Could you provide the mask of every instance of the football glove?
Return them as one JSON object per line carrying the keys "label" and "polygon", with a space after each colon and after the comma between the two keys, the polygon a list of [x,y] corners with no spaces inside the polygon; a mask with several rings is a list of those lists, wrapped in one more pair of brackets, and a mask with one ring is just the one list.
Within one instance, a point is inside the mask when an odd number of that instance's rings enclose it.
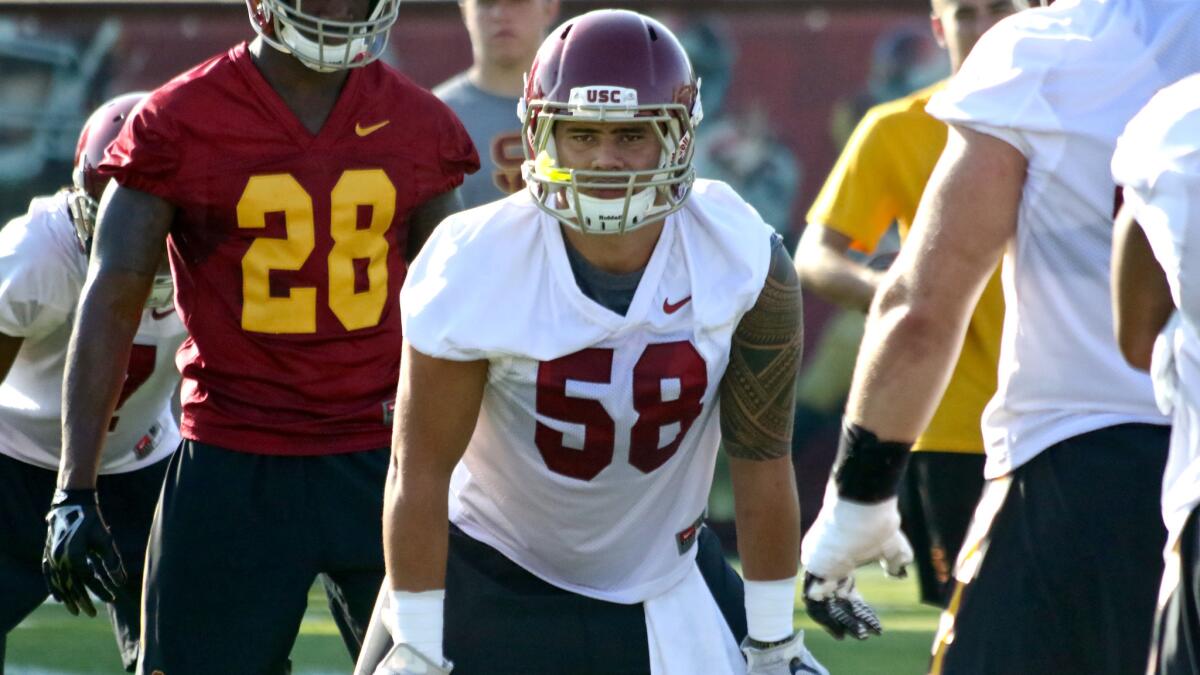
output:
{"label": "football glove", "polygon": [[415,648],[403,643],[394,645],[374,672],[374,675],[449,675],[453,667],[452,663],[444,661],[440,664],[436,664]]}
{"label": "football glove", "polygon": [[803,642],[803,631],[798,631],[783,641],[772,643],[760,643],[748,637],[742,641],[741,648],[747,659],[747,675],[829,675],[828,671],[820,664],[806,648]]}
{"label": "football glove", "polygon": [[802,544],[802,561],[805,567],[804,594],[806,609],[811,618],[840,640],[848,633],[859,640],[881,632],[881,625],[875,613],[855,590],[853,574],[856,567],[878,559],[889,576],[902,577],[906,575],[906,567],[914,561],[912,548],[900,530],[900,518],[895,497],[873,504],[856,503],[838,497],[835,487],[831,485],[827,492],[824,506]]}
{"label": "football glove", "polygon": [[100,511],[95,489],[74,490],[59,490],[55,493],[50,510],[46,517],[48,527],[42,562],[42,569],[52,595],[61,602],[72,615],[78,615],[80,610],[93,618],[97,613],[88,594],[88,590],[106,602],[112,602],[128,578],[112,535]]}

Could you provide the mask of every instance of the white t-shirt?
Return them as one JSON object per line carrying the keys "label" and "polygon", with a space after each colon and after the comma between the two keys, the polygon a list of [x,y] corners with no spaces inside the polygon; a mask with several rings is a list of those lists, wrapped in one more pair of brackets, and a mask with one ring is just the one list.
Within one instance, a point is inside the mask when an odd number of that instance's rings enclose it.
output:
{"label": "white t-shirt", "polygon": [[450,517],[465,533],[490,545],[533,574],[562,589],[609,601],[636,604],[679,583],[694,565],[694,524],[705,510],[719,440],[718,389],[728,362],[731,337],[742,316],[756,302],[769,270],[772,229],[724,183],[698,180],[684,208],[668,218],[625,317],[585,297],[572,275],[559,223],[539,210],[526,191],[449,218],[435,232],[410,269],[401,297],[405,336],[417,351],[448,360],[489,360],[488,380],[477,427],[451,482]]}
{"label": "white t-shirt", "polygon": [[1200,258],[1200,142],[1200,75],[1193,75],[1163,90],[1131,121],[1119,141],[1112,165],[1113,176],[1124,188],[1125,200],[1146,233],[1157,260],[1164,270],[1179,314],[1159,338],[1166,351],[1155,350],[1155,387],[1167,391],[1173,411],[1171,446],[1164,478],[1163,513],[1168,530],[1168,551],[1175,543],[1193,509],[1200,503]]}
{"label": "white t-shirt", "polygon": [[[85,281],[87,258],[80,250],[68,212],[65,191],[53,196],[33,199],[26,215],[12,220],[0,232],[0,333],[24,338],[15,362],[0,386],[0,454],[46,469],[57,470],[61,453],[62,382],[75,308]],[[126,383],[101,457],[100,474],[130,472],[161,460],[175,449],[181,437],[169,403],[179,379],[173,357],[186,332],[173,307],[162,310],[145,310],[132,348]]]}
{"label": "white t-shirt", "polygon": [[1155,406],[1149,377],[1125,363],[1115,342],[1109,288],[1111,237],[1116,188],[1108,169],[1117,138],[1130,118],[1162,87],[1200,69],[1196,37],[1200,32],[1200,3],[1193,0],[1061,0],[1050,7],[1022,12],[1005,19],[983,36],[945,90],[934,96],[927,109],[936,118],[1000,138],[1021,152],[1028,161],[1016,235],[1005,257],[1003,270],[1006,310],[996,394],[984,413],[983,430],[988,456],[985,474],[992,478],[1009,472],[1057,441],[1124,422],[1168,423]]}

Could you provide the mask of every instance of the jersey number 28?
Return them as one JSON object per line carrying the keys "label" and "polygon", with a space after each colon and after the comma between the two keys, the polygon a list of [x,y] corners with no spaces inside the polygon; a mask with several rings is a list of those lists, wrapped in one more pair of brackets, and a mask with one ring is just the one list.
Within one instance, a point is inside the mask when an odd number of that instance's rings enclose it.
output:
{"label": "jersey number 28", "polygon": [[[252,332],[279,334],[310,334],[317,331],[317,289],[313,287],[292,287],[285,296],[271,296],[270,271],[298,271],[306,264],[316,245],[316,228],[312,197],[290,173],[251,176],[236,208],[239,229],[265,229],[267,213],[284,213],[286,238],[259,238],[250,245],[242,260],[243,288],[242,329]],[[382,169],[345,170],[332,190],[329,230],[333,243],[327,259],[329,308],[347,331],[377,326],[387,301],[388,279],[387,257],[389,246],[386,236],[395,211],[396,192],[393,184]],[[368,227],[358,228],[359,207],[369,207],[370,217]],[[365,268],[366,289],[356,288],[360,267]]]}

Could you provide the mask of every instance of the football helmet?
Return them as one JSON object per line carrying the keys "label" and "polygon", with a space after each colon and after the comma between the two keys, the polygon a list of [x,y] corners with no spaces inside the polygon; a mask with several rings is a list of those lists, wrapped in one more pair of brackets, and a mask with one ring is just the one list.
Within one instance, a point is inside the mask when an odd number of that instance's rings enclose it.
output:
{"label": "football helmet", "polygon": [[[115,140],[132,111],[148,96],[148,92],[133,92],[118,96],[102,104],[90,116],[82,128],[76,147],[71,187],[67,189],[69,213],[81,251],[89,253],[94,233],[99,201],[110,179],[99,172],[98,168],[109,145]],[[173,304],[174,294],[173,281],[168,267],[164,263],[156,274],[145,307],[154,310],[162,310]]]}
{"label": "football helmet", "polygon": [[[661,219],[682,207],[695,178],[693,163],[695,130],[702,118],[699,84],[685,51],[671,31],[654,19],[628,10],[596,10],[571,19],[552,32],[539,49],[527,78],[517,114],[522,118],[525,159],[521,172],[537,205],[567,226],[589,233],[619,234]],[[559,166],[554,137],[555,122],[580,119],[596,122],[635,120],[647,122],[661,143],[660,161],[655,169],[635,171],[573,169]],[[606,200],[585,194],[583,190],[622,188],[625,196]]]}
{"label": "football helmet", "polygon": [[251,23],[257,33],[271,46],[285,53],[290,53],[306,66],[319,72],[329,72],[364,66],[378,59],[385,52],[390,30],[397,19],[400,0],[373,0],[367,19],[362,21],[343,21],[326,19],[303,11],[304,0],[246,0]]}
{"label": "football helmet", "polygon": [[80,132],[76,146],[72,176],[73,187],[69,189],[69,211],[81,249],[85,252],[89,250],[94,231],[97,206],[110,178],[99,173],[98,168],[108,146],[115,140],[128,116],[136,106],[147,96],[147,92],[134,92],[118,96],[102,104],[89,117]]}

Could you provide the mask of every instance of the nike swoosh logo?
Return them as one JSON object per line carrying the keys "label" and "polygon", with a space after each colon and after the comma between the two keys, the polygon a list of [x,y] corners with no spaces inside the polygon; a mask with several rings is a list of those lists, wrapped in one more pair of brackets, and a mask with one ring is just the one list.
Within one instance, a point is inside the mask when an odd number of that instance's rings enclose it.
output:
{"label": "nike swoosh logo", "polygon": [[360,123],[356,123],[355,130],[356,134],[360,137],[365,137],[389,124],[391,120],[384,120],[384,121],[365,127],[363,127]]}
{"label": "nike swoosh logo", "polygon": [[151,310],[152,319],[157,320],[161,320],[169,316],[175,312],[175,310],[173,307],[165,310],[161,312],[157,310]]}
{"label": "nike swoosh logo", "polygon": [[664,299],[663,308],[664,313],[669,314],[675,313],[690,301],[693,296],[689,295],[676,303],[670,303],[668,299]]}

